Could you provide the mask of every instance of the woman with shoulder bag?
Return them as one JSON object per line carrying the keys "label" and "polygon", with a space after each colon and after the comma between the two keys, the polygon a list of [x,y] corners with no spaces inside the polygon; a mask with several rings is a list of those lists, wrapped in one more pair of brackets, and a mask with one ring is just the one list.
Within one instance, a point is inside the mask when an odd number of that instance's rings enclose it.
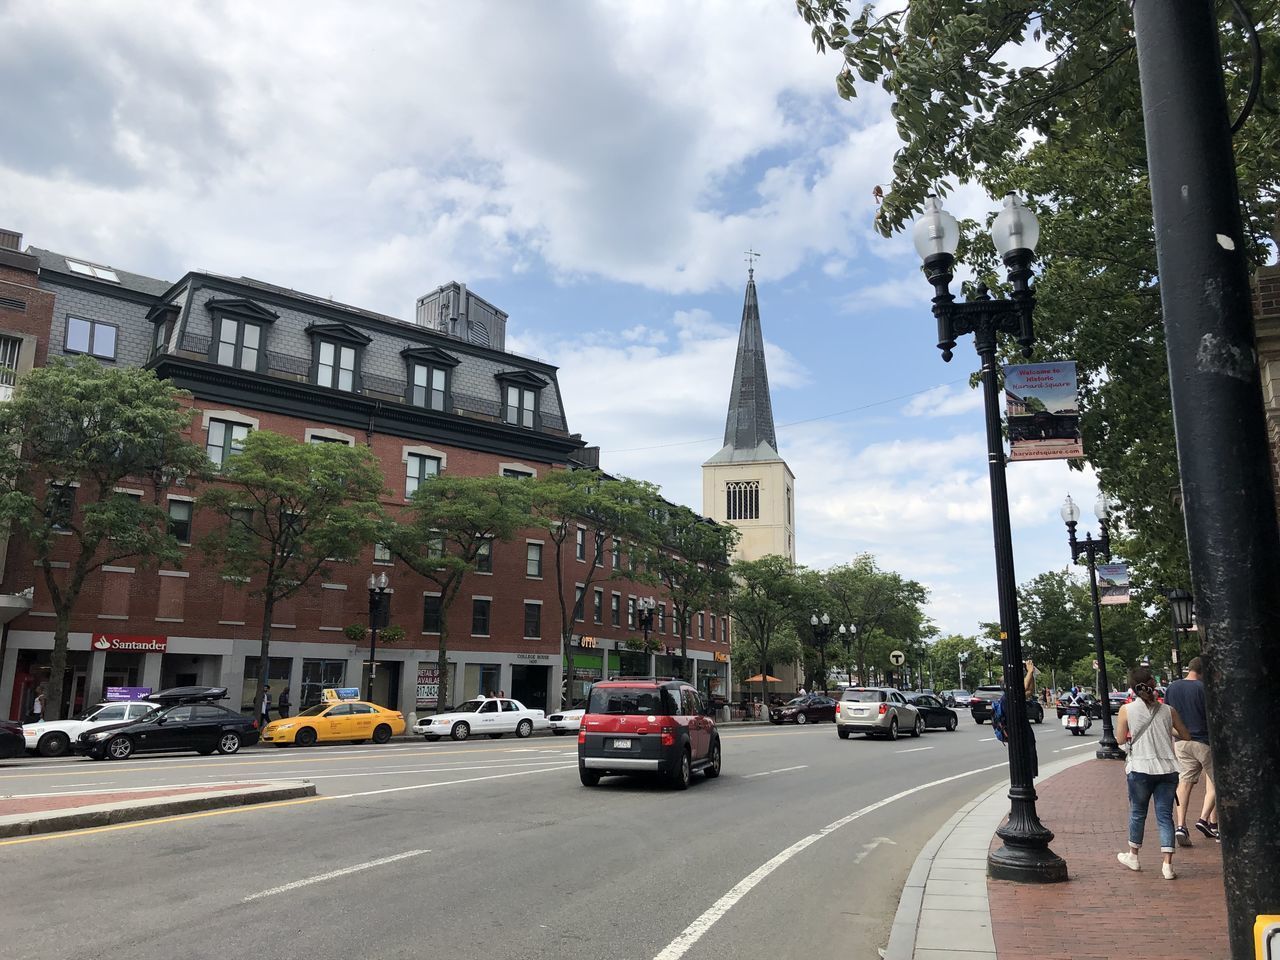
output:
{"label": "woman with shoulder bag", "polygon": [[1170,881],[1177,876],[1171,864],[1175,842],[1173,810],[1179,775],[1179,766],[1173,746],[1174,733],[1181,740],[1190,740],[1190,734],[1173,707],[1160,703],[1153,674],[1148,667],[1137,667],[1129,672],[1129,683],[1136,696],[1135,700],[1121,707],[1117,717],[1116,738],[1125,747],[1127,755],[1126,768],[1130,806],[1128,851],[1117,854],[1118,861],[1135,872],[1141,869],[1138,852],[1142,844],[1148,808],[1153,796],[1163,858],[1162,876]]}

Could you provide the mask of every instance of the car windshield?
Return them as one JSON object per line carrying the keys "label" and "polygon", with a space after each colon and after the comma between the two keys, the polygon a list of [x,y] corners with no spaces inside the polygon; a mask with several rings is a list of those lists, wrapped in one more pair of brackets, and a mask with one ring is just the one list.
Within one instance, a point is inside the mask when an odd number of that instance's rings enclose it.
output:
{"label": "car windshield", "polygon": [[328,703],[319,703],[299,713],[298,717],[309,717],[318,716],[324,713],[332,704]]}
{"label": "car windshield", "polygon": [[591,689],[587,711],[592,714],[635,715],[654,715],[661,712],[661,699],[659,691],[652,686],[620,687],[616,686],[606,687],[597,686]]}
{"label": "car windshield", "polygon": [[809,699],[806,697],[796,697],[787,702],[786,706],[798,705],[806,703]]}
{"label": "car windshield", "polygon": [[474,713],[479,711],[485,700],[481,699],[475,699],[463,703],[454,708],[452,712],[459,713]]}
{"label": "car windshield", "polygon": [[846,701],[863,702],[883,702],[885,699],[884,691],[863,689],[847,689],[844,693],[843,699]]}

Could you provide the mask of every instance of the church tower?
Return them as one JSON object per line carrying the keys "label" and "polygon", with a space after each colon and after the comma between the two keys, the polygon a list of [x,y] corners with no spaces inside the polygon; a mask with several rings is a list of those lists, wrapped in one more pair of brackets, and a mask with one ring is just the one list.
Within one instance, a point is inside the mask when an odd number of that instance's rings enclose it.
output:
{"label": "church tower", "polygon": [[777,451],[777,447],[753,266],[749,271],[722,449],[703,464],[703,515],[733,525],[742,533],[734,558],[754,560],[772,553],[795,560],[794,525],[794,475]]}

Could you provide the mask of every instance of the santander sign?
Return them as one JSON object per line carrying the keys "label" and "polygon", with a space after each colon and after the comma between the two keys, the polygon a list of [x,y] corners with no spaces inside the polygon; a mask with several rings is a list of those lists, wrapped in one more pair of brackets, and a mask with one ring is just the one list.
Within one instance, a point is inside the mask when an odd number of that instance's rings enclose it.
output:
{"label": "santander sign", "polygon": [[136,652],[165,652],[167,648],[167,636],[121,635],[96,634],[91,643],[92,649],[100,651]]}

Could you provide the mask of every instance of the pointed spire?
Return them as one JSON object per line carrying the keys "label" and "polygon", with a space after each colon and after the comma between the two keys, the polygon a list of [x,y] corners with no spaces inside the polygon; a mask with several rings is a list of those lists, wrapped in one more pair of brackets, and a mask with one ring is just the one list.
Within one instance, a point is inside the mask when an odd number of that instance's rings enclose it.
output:
{"label": "pointed spire", "polygon": [[743,310],[725,431],[724,447],[712,460],[779,460],[771,402],[756,287],[754,280],[753,259],[759,255],[749,250],[749,276],[745,293]]}

